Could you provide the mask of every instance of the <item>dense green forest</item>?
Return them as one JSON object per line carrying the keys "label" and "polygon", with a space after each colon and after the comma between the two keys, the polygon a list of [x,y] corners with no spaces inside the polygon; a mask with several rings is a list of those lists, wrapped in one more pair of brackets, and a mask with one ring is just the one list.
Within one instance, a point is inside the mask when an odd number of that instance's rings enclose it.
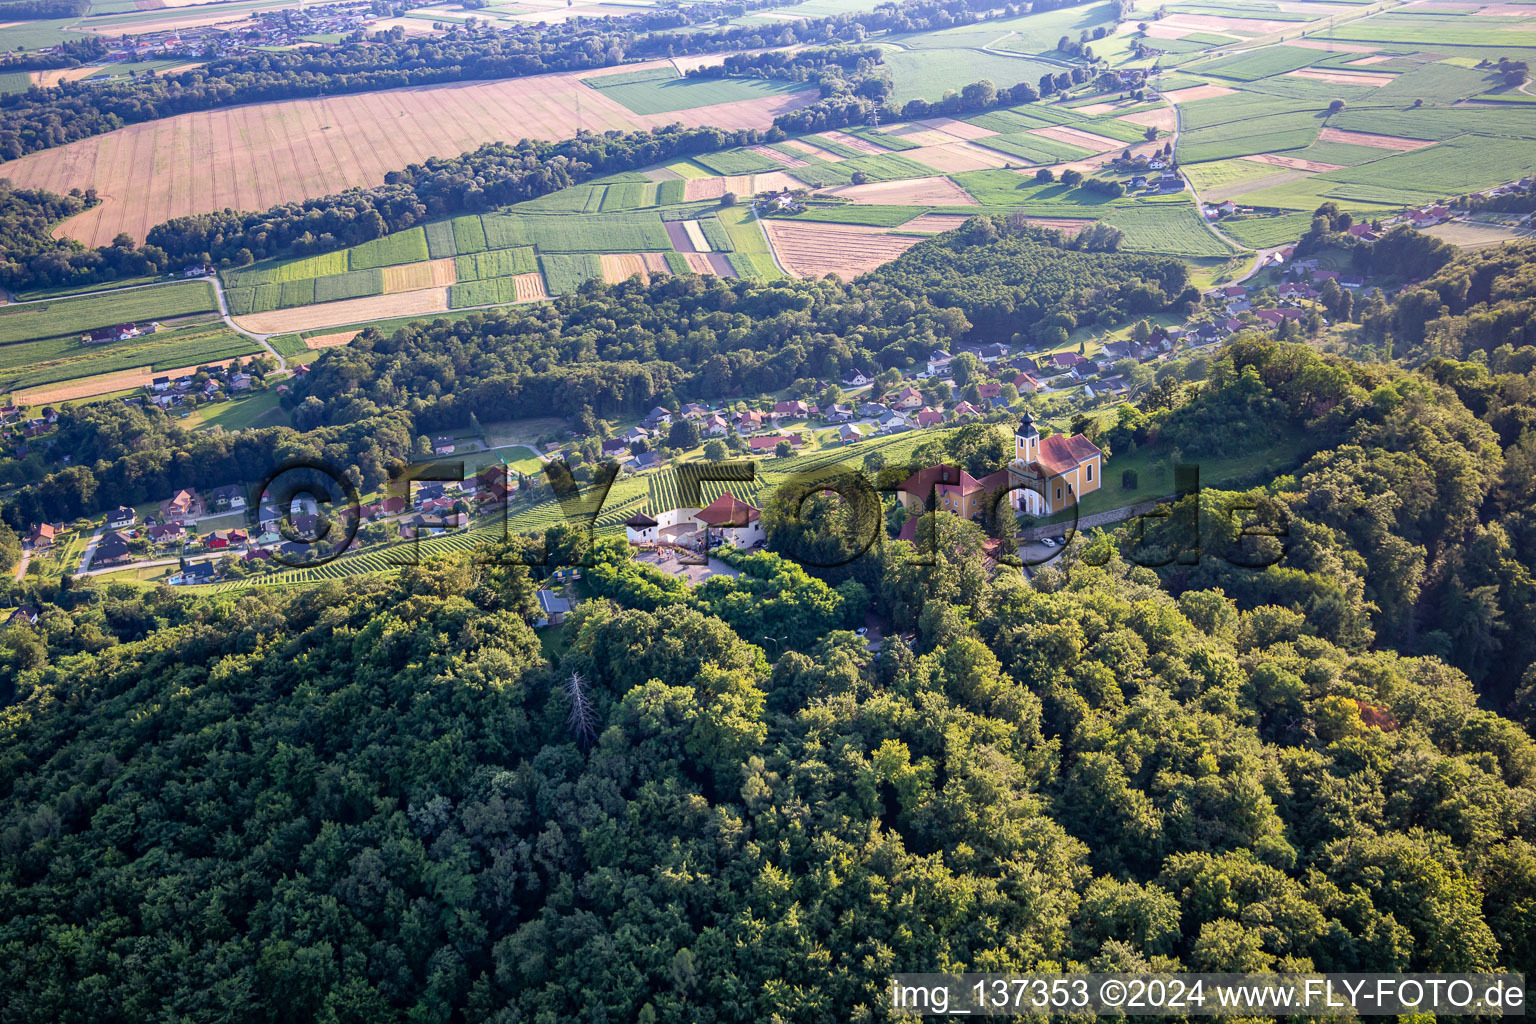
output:
{"label": "dense green forest", "polygon": [[[555,658],[524,623],[532,585],[524,569],[447,561],[384,578],[199,600],[119,585],[12,593],[44,609],[38,627],[4,634],[4,663],[20,694],[0,726],[0,971],[7,1020],[421,1020],[854,1021],[880,1019],[889,973],[906,969],[1483,970],[1530,967],[1536,949],[1536,747],[1517,725],[1481,707],[1465,676],[1443,663],[1337,642],[1282,595],[1247,609],[1212,588],[1170,595],[1154,572],[1107,550],[1028,584],[1014,572],[988,576],[974,527],[947,519],[936,567],[917,565],[908,544],[886,546],[865,571],[874,585],[831,588],[765,554],[699,591],[647,592],[621,545],[598,552],[607,592],[578,610]],[[889,643],[878,662],[836,620],[862,594],[917,637]],[[807,626],[781,654],[752,632]],[[751,595],[794,592],[758,611]]]}

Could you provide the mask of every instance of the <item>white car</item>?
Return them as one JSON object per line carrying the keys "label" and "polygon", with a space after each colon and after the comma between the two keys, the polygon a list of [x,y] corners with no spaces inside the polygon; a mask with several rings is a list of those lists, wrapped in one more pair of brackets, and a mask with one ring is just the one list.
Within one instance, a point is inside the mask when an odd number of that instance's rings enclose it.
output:
{"label": "white car", "polygon": [[1050,537],[1040,538],[1040,543],[1049,548],[1053,548],[1057,547],[1057,541]]}

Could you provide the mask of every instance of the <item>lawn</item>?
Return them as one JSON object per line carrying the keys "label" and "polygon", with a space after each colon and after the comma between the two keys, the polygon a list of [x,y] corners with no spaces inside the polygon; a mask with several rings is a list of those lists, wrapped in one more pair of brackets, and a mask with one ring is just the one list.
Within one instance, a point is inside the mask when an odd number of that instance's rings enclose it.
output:
{"label": "lawn", "polygon": [[225,432],[249,428],[292,425],[287,411],[281,407],[276,389],[272,388],[247,398],[201,406],[193,414],[186,425],[195,429],[222,428]]}
{"label": "lawn", "polygon": [[59,299],[11,307],[0,313],[0,346],[29,339],[76,335],[89,329],[131,321],[165,320],[190,314],[216,310],[217,306],[210,283],[206,281],[191,281],[125,291],[106,295]]}

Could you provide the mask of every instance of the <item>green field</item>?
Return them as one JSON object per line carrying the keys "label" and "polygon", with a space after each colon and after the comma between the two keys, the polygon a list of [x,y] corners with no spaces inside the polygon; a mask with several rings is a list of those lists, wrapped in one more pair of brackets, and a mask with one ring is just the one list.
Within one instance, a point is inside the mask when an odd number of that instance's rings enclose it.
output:
{"label": "green field", "polygon": [[361,270],[378,268],[428,260],[430,256],[424,231],[420,226],[393,233],[352,248],[348,252],[350,270]]}
{"label": "green field", "polygon": [[211,285],[208,281],[192,281],[122,291],[103,295],[60,299],[6,308],[0,315],[0,345],[31,339],[75,335],[90,329],[131,321],[163,320],[217,309]]}
{"label": "green field", "polygon": [[12,72],[0,72],[0,95],[25,92],[32,86],[30,74],[24,71],[14,71]]}
{"label": "green field", "polygon": [[1339,25],[1329,32],[1329,39],[1435,46],[1478,46],[1509,49],[1536,47],[1536,32],[1528,19],[1454,14],[1399,13],[1394,11]]}
{"label": "green field", "polygon": [[1268,248],[1294,242],[1310,229],[1313,214],[1308,211],[1266,218],[1255,218],[1222,221],[1218,226],[1223,233],[1252,248]]}
{"label": "green field", "polygon": [[458,253],[454,233],[452,221],[435,221],[424,226],[430,256],[434,259],[456,256]]}
{"label": "green field", "polygon": [[1206,62],[1201,62],[1195,69],[1204,74],[1246,82],[1265,78],[1310,66],[1328,55],[1325,51],[1279,45],[1263,47]]}
{"label": "green field", "polygon": [[1233,185],[1243,182],[1271,176],[1285,169],[1245,159],[1229,159],[1189,165],[1183,169],[1195,188],[1201,191]]}
{"label": "green field", "polygon": [[1231,255],[1231,249],[1207,229],[1193,204],[1178,204],[1127,206],[1117,207],[1106,214],[1103,221],[1125,232],[1124,249],[1168,254],[1186,257],[1223,257]]}
{"label": "green field", "polygon": [[780,96],[809,88],[808,83],[754,78],[681,78],[667,69],[660,69],[586,78],[581,81],[637,114],[661,114],[724,103]]}
{"label": "green field", "polygon": [[777,267],[761,227],[753,218],[750,211],[740,206],[720,209],[718,217],[728,233],[734,248],[730,261],[739,274],[765,280],[777,280],[786,276]]}
{"label": "green field", "polygon": [[120,342],[96,346],[82,346],[77,339],[57,338],[44,341],[0,346],[0,385],[7,390],[30,388],[146,366],[163,370],[208,363],[260,351],[258,343],[215,321]]}
{"label": "green field", "polygon": [[808,161],[807,166],[787,169],[789,175],[813,187],[818,186],[846,185],[852,182],[855,174],[862,173],[871,182],[875,182],[933,176],[933,169],[896,153],[887,153],[837,161]]}
{"label": "green field", "polygon": [[1062,70],[1059,66],[1021,56],[1014,57],[962,48],[928,48],[917,50],[887,48],[884,63],[891,71],[894,89],[893,100],[898,106],[914,99],[937,101],[948,91],[981,79],[990,80],[1001,89],[1021,82],[1037,83],[1042,74]]}
{"label": "green field", "polygon": [[481,219],[488,247],[496,249],[533,245],[541,252],[600,253],[659,251],[671,249],[670,243],[659,215],[652,211],[617,214],[597,214],[583,217],[534,215],[511,213],[484,214]]}
{"label": "green field", "polygon": [[451,308],[510,304],[517,301],[515,282],[510,276],[463,282],[451,286],[449,302]]}
{"label": "green field", "polygon": [[263,284],[300,280],[334,274],[342,274],[348,272],[348,253],[345,249],[314,256],[264,263],[247,268],[222,272],[225,284],[230,287],[253,287]]}
{"label": "green field", "polygon": [[1026,164],[1052,164],[1083,159],[1091,155],[1091,151],[1066,143],[1022,132],[985,137],[976,144],[1017,157]]}
{"label": "green field", "polygon": [[846,133],[893,151],[900,151],[918,148],[918,144],[910,141],[903,136],[887,133],[879,130],[867,128],[846,129]]}
{"label": "green field", "polygon": [[456,254],[469,254],[483,251],[489,246],[483,227],[482,221],[479,215],[467,215],[453,219],[452,225]]}
{"label": "green field", "polygon": [[581,254],[540,254],[539,261],[550,294],[561,294],[573,292],[585,281],[601,277],[601,265],[598,256]]}
{"label": "green field", "polygon": [[[456,277],[459,282],[470,282],[536,272],[538,268],[533,249],[529,246],[510,249],[495,250],[458,257],[455,261]],[[466,305],[472,303],[454,303]]]}
{"label": "green field", "polygon": [[743,149],[731,149],[713,153],[705,154],[694,157],[695,161],[715,174],[722,175],[731,175],[760,173],[784,169],[782,164],[768,157]]}

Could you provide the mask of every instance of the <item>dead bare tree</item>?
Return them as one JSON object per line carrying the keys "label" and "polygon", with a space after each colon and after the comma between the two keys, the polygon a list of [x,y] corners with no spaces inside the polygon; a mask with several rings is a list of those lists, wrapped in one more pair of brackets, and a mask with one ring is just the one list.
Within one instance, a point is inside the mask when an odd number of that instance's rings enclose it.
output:
{"label": "dead bare tree", "polygon": [[579,672],[573,672],[565,684],[564,689],[571,705],[567,721],[568,729],[584,750],[590,748],[596,737],[596,722],[591,702],[586,691],[587,683]]}

